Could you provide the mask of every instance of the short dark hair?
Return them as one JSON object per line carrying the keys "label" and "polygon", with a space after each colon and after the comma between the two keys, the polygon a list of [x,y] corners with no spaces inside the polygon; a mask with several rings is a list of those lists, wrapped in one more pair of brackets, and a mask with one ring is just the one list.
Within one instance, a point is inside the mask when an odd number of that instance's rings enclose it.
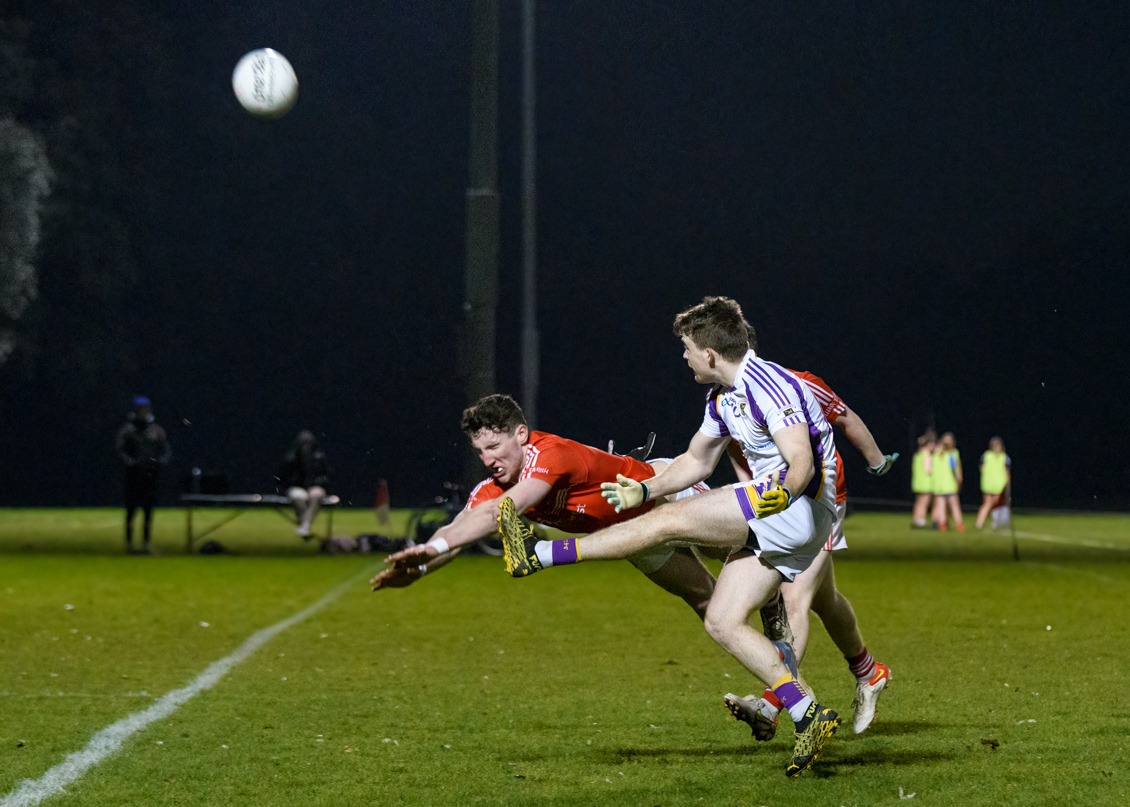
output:
{"label": "short dark hair", "polygon": [[673,331],[676,336],[690,338],[699,348],[711,348],[728,361],[739,361],[749,349],[756,349],[757,343],[755,330],[745,319],[738,303],[730,298],[717,296],[708,296],[700,303],[685,310],[677,315],[674,321]]}
{"label": "short dark hair", "polygon": [[461,427],[465,434],[472,438],[484,429],[512,434],[519,425],[526,425],[526,420],[520,406],[511,396],[503,394],[494,394],[484,397],[463,411]]}

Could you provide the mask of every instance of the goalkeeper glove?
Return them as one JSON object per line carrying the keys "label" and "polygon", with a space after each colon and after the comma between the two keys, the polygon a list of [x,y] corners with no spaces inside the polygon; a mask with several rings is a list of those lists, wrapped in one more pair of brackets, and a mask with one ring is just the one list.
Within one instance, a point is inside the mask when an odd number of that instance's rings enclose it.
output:
{"label": "goalkeeper glove", "polygon": [[763,518],[783,511],[792,503],[793,497],[789,490],[785,488],[778,481],[774,480],[775,487],[772,487],[763,494],[759,494],[759,498],[754,508],[756,518]]}
{"label": "goalkeeper glove", "polygon": [[900,455],[897,453],[885,455],[883,460],[878,466],[868,466],[868,469],[871,474],[877,476],[882,476],[886,474]]}
{"label": "goalkeeper glove", "polygon": [[614,505],[616,513],[637,507],[649,500],[650,492],[646,484],[618,474],[616,483],[601,483],[602,495],[610,504]]}

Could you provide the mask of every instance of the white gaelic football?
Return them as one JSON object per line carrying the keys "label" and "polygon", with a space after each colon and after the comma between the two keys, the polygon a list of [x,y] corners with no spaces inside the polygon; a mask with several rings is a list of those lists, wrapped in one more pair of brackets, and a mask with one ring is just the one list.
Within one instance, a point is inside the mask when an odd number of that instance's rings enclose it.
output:
{"label": "white gaelic football", "polygon": [[263,117],[276,118],[286,114],[294,105],[297,99],[298,85],[296,74],[288,60],[274,49],[264,48],[249,52],[240,59],[233,72],[232,81],[234,92],[240,104],[252,114]]}

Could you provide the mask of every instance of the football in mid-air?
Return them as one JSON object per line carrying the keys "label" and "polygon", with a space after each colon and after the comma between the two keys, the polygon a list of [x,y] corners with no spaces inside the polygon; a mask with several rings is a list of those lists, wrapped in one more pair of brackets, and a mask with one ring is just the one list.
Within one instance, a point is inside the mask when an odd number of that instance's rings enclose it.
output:
{"label": "football in mid-air", "polygon": [[260,117],[277,118],[287,113],[297,101],[298,83],[294,69],[283,55],[270,48],[262,48],[247,53],[237,63],[232,76],[233,89],[240,104],[249,112]]}

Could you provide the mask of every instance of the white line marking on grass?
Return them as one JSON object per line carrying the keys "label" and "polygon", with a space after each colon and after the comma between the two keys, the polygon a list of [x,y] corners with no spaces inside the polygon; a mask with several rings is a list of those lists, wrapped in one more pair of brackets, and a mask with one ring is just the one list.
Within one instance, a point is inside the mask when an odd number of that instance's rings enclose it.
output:
{"label": "white line marking on grass", "polygon": [[1084,539],[1071,539],[1044,534],[1027,532],[1018,530],[1014,534],[1019,537],[1047,542],[1063,544],[1073,546],[1085,546],[1085,547],[1119,551],[1130,551],[1130,547],[1122,546],[1091,541]]}
{"label": "white line marking on grass", "polygon": [[1080,576],[1099,581],[1111,584],[1120,585],[1125,585],[1130,584],[1130,580],[1115,578],[1085,569],[1077,568],[1073,566],[1066,566],[1053,563],[1041,562],[1023,561],[1024,565],[1030,566],[1070,575]]}
{"label": "white line marking on grass", "polygon": [[69,754],[63,762],[50,769],[38,780],[25,779],[20,786],[0,800],[0,807],[32,807],[47,798],[64,792],[65,786],[77,780],[88,770],[118,750],[125,740],[152,722],[165,718],[194,696],[214,685],[236,665],[246,659],[274,636],[311,616],[338,598],[362,576],[371,576],[373,568],[352,577],[340,584],[312,605],[281,621],[252,635],[229,655],[212,664],[186,687],[169,692],[149,708],[122,719],[95,734],[82,750]]}

